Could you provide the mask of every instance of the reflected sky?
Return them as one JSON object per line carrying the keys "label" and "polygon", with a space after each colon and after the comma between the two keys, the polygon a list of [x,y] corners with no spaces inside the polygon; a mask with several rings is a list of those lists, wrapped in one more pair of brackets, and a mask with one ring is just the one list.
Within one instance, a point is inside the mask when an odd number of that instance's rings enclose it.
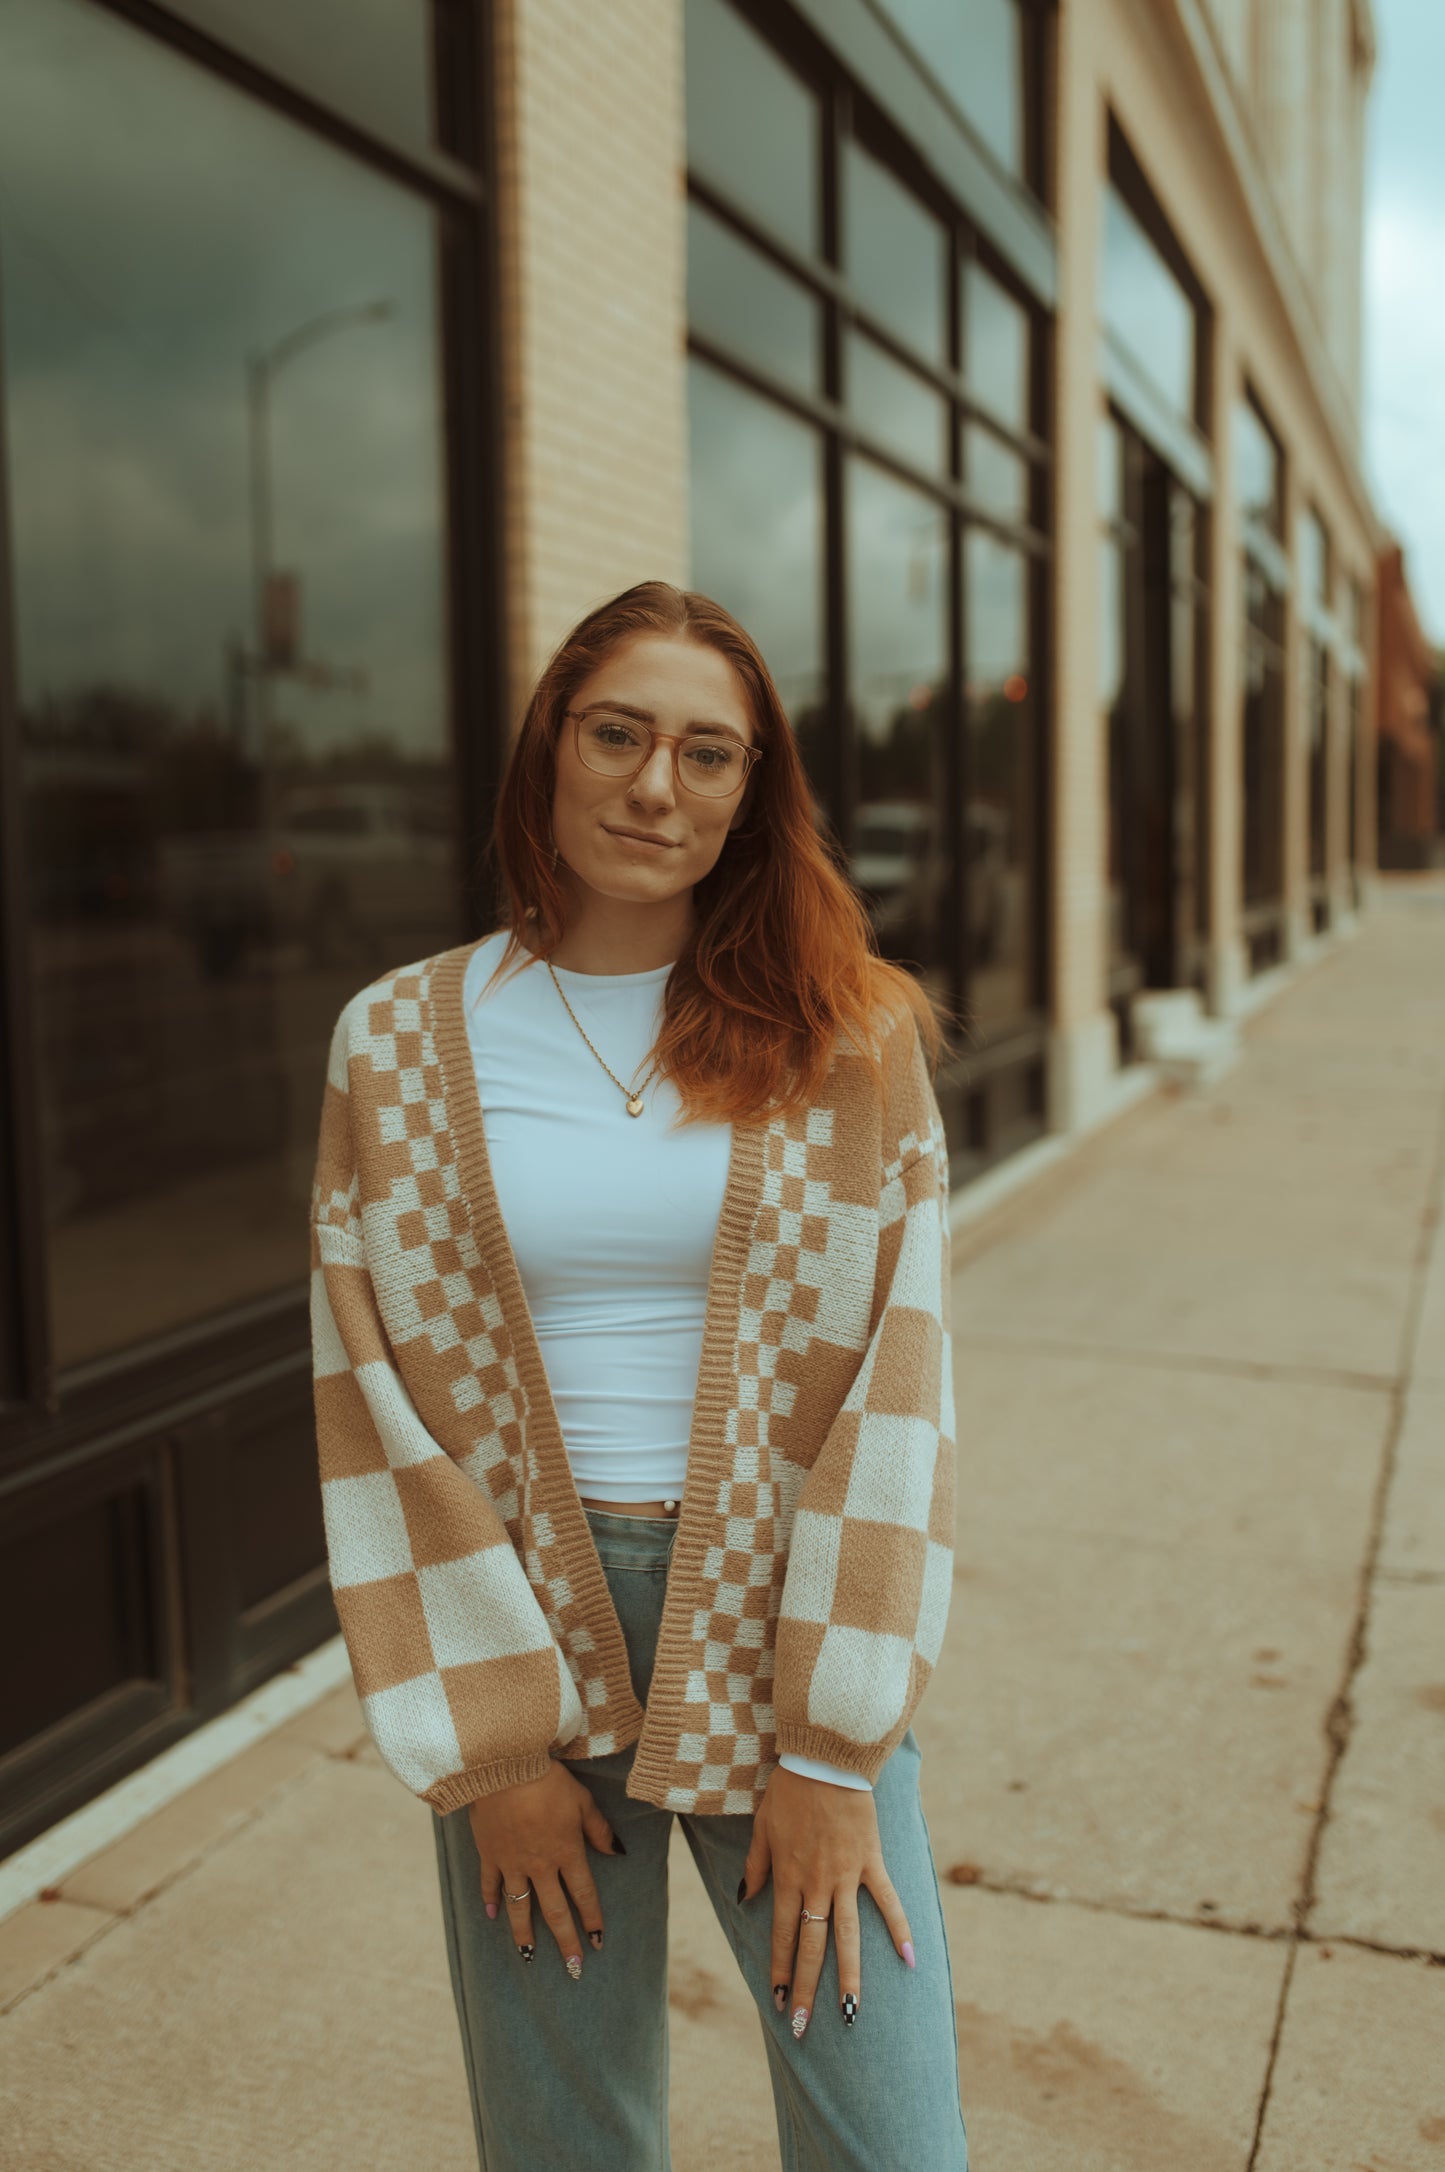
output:
{"label": "reflected sky", "polygon": [[434,246],[429,209],[103,12],[68,0],[6,0],[7,67],[0,79],[0,222],[22,698],[27,705],[104,681],[142,688],[182,710],[226,712],[226,641],[251,637],[246,359],[324,311],[388,301],[389,320],[348,327],[294,357],[276,376],[273,393],[274,564],[301,572],[307,657],[367,678],[366,691],[315,691],[288,680],[275,705],[311,750],[399,724],[417,752],[445,745],[438,554],[441,486]]}
{"label": "reflected sky", "polygon": [[1398,531],[1410,554],[1409,573],[1418,610],[1432,639],[1445,641],[1445,403],[1445,306],[1441,286],[1441,207],[1445,202],[1445,133],[1440,126],[1440,87],[1445,78],[1445,9],[1416,0],[1374,0],[1379,36],[1379,59],[1371,97],[1366,236],[1365,425],[1368,464],[1381,513]]}

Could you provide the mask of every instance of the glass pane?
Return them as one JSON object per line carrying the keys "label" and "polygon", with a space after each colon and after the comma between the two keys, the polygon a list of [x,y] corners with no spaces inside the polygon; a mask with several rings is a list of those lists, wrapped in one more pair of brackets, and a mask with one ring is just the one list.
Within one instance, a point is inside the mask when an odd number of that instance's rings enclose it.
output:
{"label": "glass pane", "polygon": [[817,300],[698,204],[691,203],[688,212],[688,305],[690,326],[698,334],[747,357],[782,380],[810,393],[820,389],[821,310]]}
{"label": "glass pane", "polygon": [[203,26],[284,76],[295,76],[329,102],[390,133],[424,142],[433,141],[433,0],[201,0],[196,12]]}
{"label": "glass pane", "polygon": [[1024,459],[1007,448],[987,428],[971,422],[965,428],[965,480],[971,496],[1002,518],[1020,522],[1027,521],[1029,510],[1029,469]]}
{"label": "glass pane", "polygon": [[951,101],[1009,173],[1022,177],[1025,152],[1023,28],[1018,0],[881,0],[886,13],[891,16]]}
{"label": "glass pane", "polygon": [[947,267],[945,229],[888,170],[855,144],[849,144],[845,168],[844,234],[847,272],[858,301],[901,342],[911,345],[928,361],[940,367],[947,363],[946,291]]}
{"label": "glass pane", "polygon": [[1282,458],[1279,447],[1251,401],[1241,400],[1235,408],[1238,501],[1241,520],[1254,519],[1278,536],[1282,531]]}
{"label": "glass pane", "polygon": [[946,709],[948,670],[948,517],[932,500],[857,458],[849,464],[848,615],[851,705],[858,736],[858,800],[854,813],[853,875],[886,955],[921,967],[924,981],[951,1001],[954,949],[947,915],[952,869],[947,823]]}
{"label": "glass pane", "polygon": [[851,333],[847,343],[849,405],[861,425],[891,449],[921,468],[946,474],[948,466],[948,411],[942,397],[862,334]]}
{"label": "glass pane", "polygon": [[1298,552],[1301,587],[1304,599],[1328,608],[1330,585],[1329,546],[1328,535],[1318,515],[1311,510],[1306,510],[1299,521]]}
{"label": "glass pane", "polygon": [[820,245],[820,118],[818,98],[790,70],[771,47],[723,0],[687,0],[685,20],[687,157],[691,168],[764,226],[805,254],[817,255]]}
{"label": "glass pane", "polygon": [[965,539],[966,718],[969,735],[969,794],[965,809],[965,908],[969,932],[970,977],[967,990],[970,1009],[984,1027],[1019,1018],[1035,1001],[1033,955],[1038,889],[1036,715],[1031,654],[1028,563],[1021,553],[976,528]]}
{"label": "glass pane", "polygon": [[1195,412],[1195,313],[1192,301],[1119,191],[1111,186],[1106,190],[1104,238],[1104,316],[1109,327],[1176,412],[1192,420]]}
{"label": "glass pane", "polygon": [[66,0],[10,0],[0,92],[0,212],[22,760],[54,1332],[61,1365],[95,1356],[307,1277],[306,1202],[330,1024],[347,996],[378,971],[458,939],[444,626],[444,528],[434,220],[427,208],[103,11]]}
{"label": "glass pane", "polygon": [[692,584],[734,613],[759,643],[815,778],[820,772],[824,677],[823,596],[823,460],[821,434],[695,358],[689,369]]}
{"label": "glass pane", "polygon": [[971,261],[964,266],[963,297],[963,347],[965,379],[971,395],[1004,422],[1022,431],[1030,427],[1030,322],[1027,310],[979,265]]}

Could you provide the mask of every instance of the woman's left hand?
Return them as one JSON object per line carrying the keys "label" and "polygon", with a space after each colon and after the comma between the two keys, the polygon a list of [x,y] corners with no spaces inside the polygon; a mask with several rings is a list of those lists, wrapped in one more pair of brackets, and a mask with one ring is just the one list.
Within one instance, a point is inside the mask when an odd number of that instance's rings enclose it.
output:
{"label": "woman's left hand", "polygon": [[858,1890],[865,1885],[879,1907],[900,1956],[910,1967],[915,1965],[908,1920],[884,1864],[872,1792],[804,1776],[777,1765],[756,1811],[739,1899],[745,1900],[761,1889],[771,1871],[773,1885],[772,1980],[774,2005],[781,2014],[791,2001],[793,2037],[800,2040],[808,2024],[827,1947],[829,1920],[802,1922],[802,1910],[830,1919],[836,1946],[840,2010],[846,2024],[855,2020],[861,1996]]}

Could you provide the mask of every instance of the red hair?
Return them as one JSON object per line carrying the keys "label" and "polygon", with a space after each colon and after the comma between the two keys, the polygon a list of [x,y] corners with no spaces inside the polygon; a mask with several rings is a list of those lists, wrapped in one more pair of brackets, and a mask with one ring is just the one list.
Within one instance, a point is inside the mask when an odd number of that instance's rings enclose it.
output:
{"label": "red hair", "polygon": [[580,686],[619,646],[641,635],[689,639],[725,656],[739,676],[762,757],[749,775],[750,812],[693,892],[694,931],[667,980],[663,1024],[652,1052],[658,1071],[672,1079],[687,1119],[725,1122],[807,1107],[817,1096],[841,1032],[870,1054],[882,1089],[881,1039],[911,1011],[935,1071],[943,1038],[934,1002],[912,973],[880,956],[866,911],[820,836],[808,779],[775,684],[753,639],[727,610],[700,593],[648,580],[595,608],[562,641],[543,670],[528,703],[499,794],[487,854],[498,869],[509,903],[509,939],[492,979],[519,953],[532,954],[522,931],[534,920],[538,955],[551,956],[567,927],[565,895],[552,864],[552,813],[558,740],[565,713]]}

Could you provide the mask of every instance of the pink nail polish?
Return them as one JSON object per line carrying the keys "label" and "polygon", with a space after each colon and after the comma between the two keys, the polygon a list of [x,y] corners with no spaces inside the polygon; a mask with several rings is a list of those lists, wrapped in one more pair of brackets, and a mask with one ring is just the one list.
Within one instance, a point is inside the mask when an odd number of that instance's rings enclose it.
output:
{"label": "pink nail polish", "polygon": [[485,1903],[485,1911],[489,1919],[495,1919],[498,1914],[498,1904],[494,1902]]}
{"label": "pink nail polish", "polygon": [[902,1957],[910,1968],[916,1968],[916,1960],[911,1941],[905,1941],[901,1948]]}

